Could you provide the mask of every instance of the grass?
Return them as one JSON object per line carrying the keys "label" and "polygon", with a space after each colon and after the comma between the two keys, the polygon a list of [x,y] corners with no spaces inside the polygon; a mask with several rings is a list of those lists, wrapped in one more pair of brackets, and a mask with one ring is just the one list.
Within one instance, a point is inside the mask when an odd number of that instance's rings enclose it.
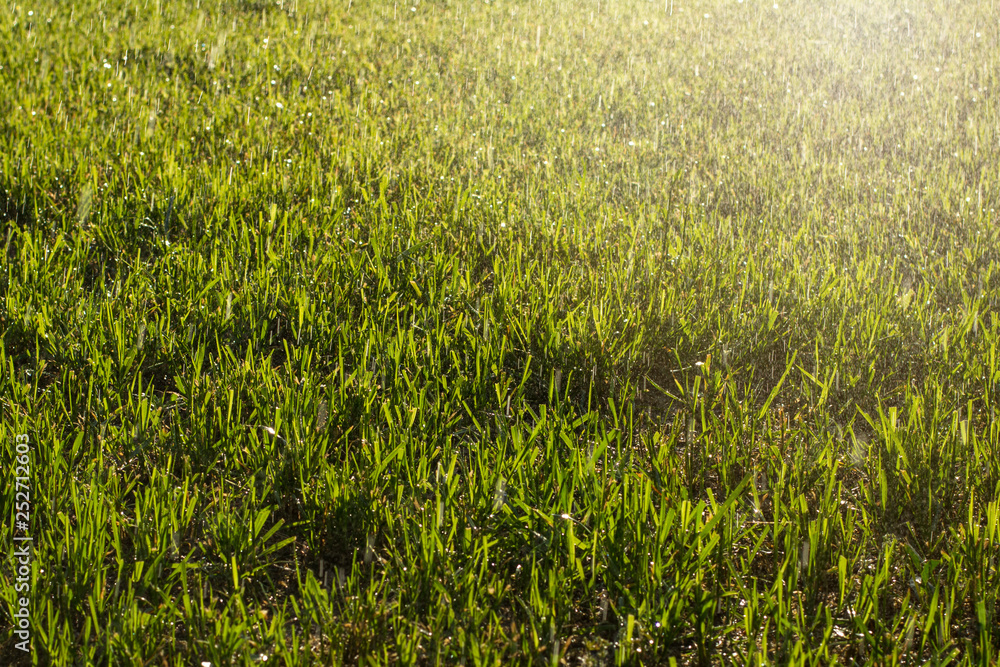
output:
{"label": "grass", "polygon": [[[999,653],[1000,428],[997,421],[1000,274],[997,9],[989,3],[754,2],[323,1],[43,2],[0,7],[0,368],[0,441],[12,488],[17,434],[31,437],[32,654],[16,651],[13,631],[0,626],[4,663],[69,665],[432,664],[995,664]],[[0,572],[5,621],[16,609],[14,557]],[[3,516],[14,517],[14,493],[2,494]],[[14,523],[3,522],[0,543],[13,545]]]}

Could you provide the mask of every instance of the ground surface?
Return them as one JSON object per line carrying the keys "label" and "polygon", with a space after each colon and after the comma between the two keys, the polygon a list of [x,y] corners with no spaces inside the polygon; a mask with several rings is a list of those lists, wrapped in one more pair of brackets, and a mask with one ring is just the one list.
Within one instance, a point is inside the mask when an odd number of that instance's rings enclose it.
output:
{"label": "ground surface", "polygon": [[988,663],[997,660],[1000,516],[998,187],[1000,183],[1000,23],[994,3],[578,1],[124,2],[6,4],[0,10],[0,440],[4,463],[1,662],[26,662],[8,623],[20,605],[13,537],[33,537],[30,658],[37,664],[515,664]]}

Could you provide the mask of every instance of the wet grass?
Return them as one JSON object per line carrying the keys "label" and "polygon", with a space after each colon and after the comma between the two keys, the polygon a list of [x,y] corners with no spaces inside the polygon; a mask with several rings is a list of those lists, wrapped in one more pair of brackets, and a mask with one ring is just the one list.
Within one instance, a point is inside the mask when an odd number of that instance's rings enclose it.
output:
{"label": "wet grass", "polygon": [[[998,658],[1000,431],[997,420],[1000,271],[997,11],[987,3],[918,2],[902,8],[849,0],[831,7],[802,2],[450,2],[85,2],[0,8],[0,415],[4,463],[14,461],[16,434],[32,438],[32,664],[432,664],[993,664]],[[2,576],[4,664],[24,661],[6,624],[17,604],[11,559]],[[4,517],[14,516],[14,493],[2,494]],[[0,541],[10,546],[14,524],[4,521]]]}

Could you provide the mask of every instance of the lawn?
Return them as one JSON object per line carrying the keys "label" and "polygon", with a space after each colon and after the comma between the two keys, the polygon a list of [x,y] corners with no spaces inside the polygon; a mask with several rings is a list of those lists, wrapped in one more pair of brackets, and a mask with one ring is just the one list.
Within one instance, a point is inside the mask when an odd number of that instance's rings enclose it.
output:
{"label": "lawn", "polygon": [[41,1],[0,6],[0,442],[4,494],[0,494],[0,662],[6,665],[441,665],[995,664],[1000,657],[1000,315],[1000,10],[992,2],[581,0],[142,0]]}

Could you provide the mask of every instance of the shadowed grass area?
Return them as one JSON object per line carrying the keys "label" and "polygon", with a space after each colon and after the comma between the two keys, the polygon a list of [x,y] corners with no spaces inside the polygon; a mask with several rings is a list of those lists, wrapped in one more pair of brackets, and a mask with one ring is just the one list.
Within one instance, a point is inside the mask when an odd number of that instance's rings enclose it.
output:
{"label": "shadowed grass area", "polygon": [[[17,559],[0,567],[0,663],[45,665],[460,664],[991,664],[997,660],[1000,516],[998,249],[1000,22],[988,3],[819,3],[584,1],[125,2],[89,0],[0,8],[0,441],[7,473],[0,542],[32,536],[31,654],[16,649]],[[29,529],[15,525],[19,484],[31,486]],[[31,439],[29,475],[17,471],[17,435]]]}

